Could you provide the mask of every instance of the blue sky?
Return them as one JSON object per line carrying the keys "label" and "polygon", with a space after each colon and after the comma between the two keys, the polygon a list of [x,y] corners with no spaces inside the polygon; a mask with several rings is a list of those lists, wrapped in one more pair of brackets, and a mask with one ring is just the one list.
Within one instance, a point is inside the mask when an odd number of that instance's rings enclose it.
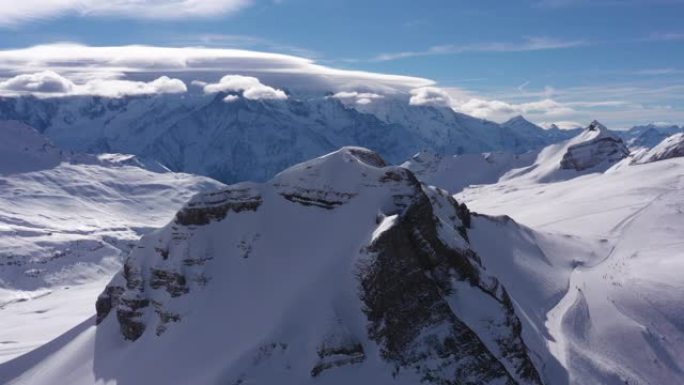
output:
{"label": "blue sky", "polygon": [[[0,50],[60,42],[73,42],[94,46],[141,44],[160,46],[199,46],[237,48],[282,53],[314,59],[318,63],[331,67],[416,76],[432,79],[462,104],[464,111],[499,121],[516,112],[528,112],[538,121],[569,121],[583,123],[596,117],[617,128],[654,121],[684,122],[684,0],[562,0],[498,1],[320,0],[211,0],[198,7],[193,0],[174,0],[171,7],[158,6],[164,2],[141,0],[26,0],[12,10],[0,11]],[[553,113],[543,113],[544,106],[535,103],[557,104]]]}

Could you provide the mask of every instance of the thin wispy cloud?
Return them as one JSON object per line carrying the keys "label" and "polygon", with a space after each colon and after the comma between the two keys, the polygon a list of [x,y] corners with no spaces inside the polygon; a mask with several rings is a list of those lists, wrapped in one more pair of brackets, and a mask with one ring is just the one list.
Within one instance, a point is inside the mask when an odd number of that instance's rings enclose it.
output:
{"label": "thin wispy cloud", "polygon": [[113,16],[140,19],[175,19],[200,18],[224,16],[241,10],[252,4],[252,0],[167,0],[163,1],[153,0],[22,0],[0,7],[0,26],[13,26],[35,20],[54,18],[67,15],[92,16]]}
{"label": "thin wispy cloud", "polygon": [[643,40],[650,41],[671,42],[680,41],[684,41],[684,32],[654,32],[648,37]]}
{"label": "thin wispy cloud", "polygon": [[644,69],[633,71],[629,74],[647,76],[666,76],[671,75],[684,74],[684,70],[675,68],[652,68],[648,69]]}
{"label": "thin wispy cloud", "polygon": [[622,83],[599,83],[589,86],[563,87],[559,88],[547,86],[540,89],[524,89],[522,93],[517,87],[513,89],[479,93],[472,91],[465,93],[466,97],[454,98],[457,102],[453,106],[459,110],[482,117],[501,121],[516,114],[522,114],[533,121],[551,123],[562,121],[584,122],[585,124],[594,119],[604,120],[611,123],[614,128],[627,128],[636,124],[644,124],[665,119],[682,124],[684,120],[684,109],[678,107],[684,99],[684,84],[659,84],[653,81]]}
{"label": "thin wispy cloud", "polygon": [[539,0],[533,5],[546,8],[560,8],[576,6],[600,6],[604,7],[611,6],[640,6],[645,5],[649,6],[664,5],[679,5],[684,4],[684,0]]}
{"label": "thin wispy cloud", "polygon": [[433,46],[425,50],[419,51],[406,51],[394,53],[386,53],[375,56],[371,61],[381,62],[416,57],[470,53],[499,53],[522,52],[563,49],[579,47],[589,45],[588,41],[582,40],[564,40],[545,37],[531,37],[519,42],[488,42],[483,43],[462,45],[450,44]]}
{"label": "thin wispy cloud", "polygon": [[275,53],[284,53],[312,59],[318,58],[320,54],[312,50],[288,44],[283,44],[279,42],[261,37],[255,36],[230,34],[208,33],[206,34],[186,34],[168,37],[168,42],[175,46],[196,46],[216,48],[231,48],[259,50]]}

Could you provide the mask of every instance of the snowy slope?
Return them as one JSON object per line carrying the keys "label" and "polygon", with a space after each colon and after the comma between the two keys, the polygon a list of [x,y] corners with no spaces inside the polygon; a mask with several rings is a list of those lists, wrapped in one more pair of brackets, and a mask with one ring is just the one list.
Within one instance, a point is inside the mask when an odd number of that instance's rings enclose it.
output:
{"label": "snowy slope", "polygon": [[620,138],[614,133],[595,120],[587,128],[574,138],[560,143],[548,146],[541,151],[534,163],[530,166],[510,171],[503,176],[502,180],[516,179],[533,183],[542,183],[568,179],[590,173],[601,173],[629,155],[629,151]]}
{"label": "snowy slope", "polygon": [[514,168],[520,168],[530,165],[536,158],[537,153],[533,151],[522,154],[516,154],[508,152],[496,153],[469,154],[445,156],[426,151],[422,151],[401,165],[414,172],[419,179],[426,184],[433,185],[454,193],[460,192],[464,188],[471,185],[496,183],[502,175]]}
{"label": "snowy slope", "polygon": [[60,163],[63,156],[60,150],[58,149],[36,130],[22,123],[15,121],[8,121],[4,122],[0,122],[0,174],[20,173],[54,167]]}
{"label": "snowy slope", "polygon": [[631,163],[634,164],[642,164],[672,158],[684,156],[684,133],[679,133],[668,137],[652,148],[638,153],[634,157]]}
{"label": "snowy slope", "polygon": [[[551,263],[571,269],[556,255],[550,263],[538,243],[549,251],[567,246],[581,259],[585,251],[560,237],[537,234],[508,220],[472,216],[443,191],[420,184],[408,169],[388,166],[377,154],[361,148],[350,147],[292,167],[265,184],[243,183],[193,197],[168,225],[144,237],[127,258],[124,269],[114,278],[97,301],[98,318],[89,320],[47,345],[0,367],[0,383],[52,384],[56,377],[69,384],[116,383],[120,384],[213,383],[346,384],[354,383],[399,384],[434,383],[498,384],[567,383],[567,374],[550,355],[539,309],[550,307],[561,294],[569,276],[545,266]],[[509,293],[530,294],[524,287],[507,278],[514,287],[510,293],[491,272],[534,276],[536,269],[555,274],[547,290],[532,297],[517,299]],[[511,245],[497,249],[483,240],[493,237]]]}
{"label": "snowy slope", "polygon": [[[594,250],[595,257],[582,260],[573,252],[561,252],[555,256],[574,265],[567,290],[547,315],[546,325],[555,342],[550,346],[556,357],[569,369],[572,384],[684,384],[683,346],[684,296],[682,237],[684,233],[684,158],[673,158],[658,162],[615,168],[603,174],[592,174],[557,183],[535,184],[513,179],[493,185],[468,188],[456,197],[475,211],[495,215],[506,214],[537,231],[564,234],[573,242],[596,243]],[[497,276],[508,287],[520,280],[517,274]],[[546,283],[527,280],[536,286],[535,292],[547,290]],[[543,280],[547,273],[539,272],[537,280]]]}
{"label": "snowy slope", "polygon": [[[53,339],[93,313],[92,303],[94,296],[120,267],[122,254],[127,253],[140,235],[167,222],[176,210],[194,193],[220,184],[205,178],[167,172],[155,172],[139,167],[143,162],[130,156],[111,154],[96,156],[61,151],[30,127],[12,122],[0,122],[0,231],[0,317],[4,321],[0,333],[0,361],[4,361]],[[152,164],[153,170],[164,170]]]}
{"label": "snowy slope", "polygon": [[440,154],[478,153],[492,151],[506,151],[520,153],[566,139],[569,134],[558,130],[545,130],[530,123],[503,125],[457,113],[450,108],[409,105],[407,98],[389,95],[365,105],[346,105],[335,97],[289,95],[288,100],[252,100],[241,97],[226,103],[224,92],[214,95],[167,95],[126,97],[115,99],[96,97],[77,97],[50,99],[23,98],[0,98],[0,119],[15,119],[34,126],[63,148],[83,152],[117,152],[137,155],[159,161],[172,170],[204,175],[229,183],[248,180],[264,181],[289,166],[347,145],[359,145],[373,149],[390,162],[398,164],[424,148]]}

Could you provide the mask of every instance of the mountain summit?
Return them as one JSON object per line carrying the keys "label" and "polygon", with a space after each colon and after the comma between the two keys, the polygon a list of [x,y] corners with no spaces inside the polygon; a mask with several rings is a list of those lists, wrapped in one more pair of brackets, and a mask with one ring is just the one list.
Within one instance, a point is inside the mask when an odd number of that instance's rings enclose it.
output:
{"label": "mountain summit", "polygon": [[379,155],[364,148],[348,147],[290,168],[263,184],[243,183],[195,196],[167,226],[143,238],[97,301],[97,327],[68,342],[69,349],[95,344],[94,363],[81,363],[76,355],[29,378],[34,385],[53,381],[56,370],[69,368],[68,383],[83,384],[99,379],[114,379],[120,383],[223,383],[338,384],[342,383],[451,384],[542,384],[539,357],[550,357],[542,344],[534,344],[540,351],[531,351],[522,331],[535,334],[519,316],[506,288],[483,268],[481,257],[468,242],[473,219],[467,209],[441,190],[424,186],[408,169],[387,165]]}
{"label": "mountain summit", "polygon": [[582,134],[572,140],[567,147],[560,163],[561,169],[581,171],[597,167],[601,165],[609,165],[623,159],[629,155],[629,151],[620,138],[615,134],[610,131],[603,125],[597,121],[593,121],[585,130]]}
{"label": "mountain summit", "polygon": [[611,131],[598,121],[593,121],[577,136],[569,140],[556,144],[547,147],[540,152],[535,162],[530,166],[518,169],[512,170],[503,176],[502,180],[522,178],[532,182],[548,182],[567,179],[588,173],[603,172],[619,161],[627,157],[630,152],[617,134]]}

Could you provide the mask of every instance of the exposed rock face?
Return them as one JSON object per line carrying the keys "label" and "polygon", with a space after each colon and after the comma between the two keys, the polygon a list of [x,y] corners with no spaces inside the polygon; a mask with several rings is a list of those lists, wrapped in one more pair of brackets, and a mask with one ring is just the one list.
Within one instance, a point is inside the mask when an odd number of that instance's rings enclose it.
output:
{"label": "exposed rock face", "polygon": [[[220,192],[198,195],[177,214],[176,221],[152,236],[145,237],[130,255],[123,270],[104,291],[97,303],[99,324],[115,311],[120,331],[127,340],[136,341],[151,327],[161,339],[169,328],[178,328],[175,338],[200,327],[232,334],[236,316],[250,323],[267,325],[268,334],[259,333],[252,359],[231,364],[226,383],[240,383],[262,377],[265,365],[284,368],[280,376],[300,376],[299,367],[303,367],[309,377],[335,376],[340,367],[363,367],[385,367],[390,363],[396,378],[419,378],[422,382],[436,384],[542,384],[540,374],[522,337],[522,326],[505,288],[482,268],[479,257],[470,247],[467,236],[471,213],[444,191],[422,185],[408,169],[387,166],[377,154],[362,148],[345,148],[337,152],[290,168],[263,185],[234,185]],[[228,324],[212,318],[198,322],[199,303],[205,303],[218,318],[228,302],[240,304],[229,310]],[[242,271],[252,275],[239,286],[242,292],[215,291],[239,279]],[[264,277],[271,265],[284,263],[283,267]],[[260,286],[248,286],[252,280],[273,288],[266,291]],[[290,287],[316,281],[318,286],[303,285],[299,290]],[[296,353],[300,366],[288,360]],[[182,326],[192,321],[190,331]],[[134,343],[155,343],[148,339]],[[250,358],[249,351],[239,354]],[[368,376],[357,380],[372,381]]]}
{"label": "exposed rock face", "polygon": [[[394,226],[385,232],[370,245],[369,249],[375,258],[362,269],[361,280],[363,290],[361,294],[369,321],[369,335],[381,346],[383,357],[405,368],[419,367],[423,381],[441,384],[487,384],[494,381],[510,384],[519,383],[541,383],[538,373],[528,356],[520,334],[520,324],[505,291],[494,278],[486,276],[481,270],[477,255],[467,249],[461,250],[450,248],[441,241],[437,232],[439,226],[428,195],[420,195],[395,222]],[[470,285],[478,295],[491,296],[490,300],[497,303],[498,311],[506,319],[502,335],[497,336],[495,346],[488,347],[468,325],[457,316],[458,309],[451,308],[449,297],[461,285]],[[450,198],[440,197],[441,201],[464,223],[468,212]]]}
{"label": "exposed rock face", "polygon": [[678,157],[684,157],[684,133],[678,133],[666,138],[660,143],[651,149],[637,154],[633,159],[632,164],[640,164],[653,162]]}
{"label": "exposed rock face", "polygon": [[588,126],[583,134],[585,136],[584,140],[568,147],[560,163],[562,169],[568,169],[581,171],[595,167],[602,164],[610,164],[615,163],[623,159],[629,155],[629,151],[621,139],[612,133],[604,126],[595,120]]}
{"label": "exposed rock face", "polygon": [[244,184],[228,189],[196,196],[176,215],[176,222],[182,225],[203,225],[208,223],[213,220],[220,220],[224,218],[229,211],[238,212],[245,210],[255,211],[261,203],[261,198],[254,190],[250,189],[249,184]]}

